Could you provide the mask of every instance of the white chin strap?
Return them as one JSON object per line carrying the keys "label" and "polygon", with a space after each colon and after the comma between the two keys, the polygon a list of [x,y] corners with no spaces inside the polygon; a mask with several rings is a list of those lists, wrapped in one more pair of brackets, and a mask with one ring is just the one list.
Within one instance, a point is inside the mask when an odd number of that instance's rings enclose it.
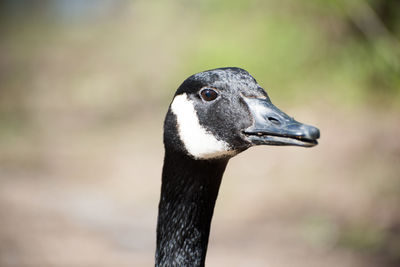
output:
{"label": "white chin strap", "polygon": [[175,114],[177,121],[177,126],[180,139],[190,155],[197,159],[207,159],[218,158],[226,156],[231,156],[236,154],[225,141],[219,140],[210,132],[205,129],[200,123],[192,101],[188,99],[186,93],[175,96],[171,105],[171,111]]}

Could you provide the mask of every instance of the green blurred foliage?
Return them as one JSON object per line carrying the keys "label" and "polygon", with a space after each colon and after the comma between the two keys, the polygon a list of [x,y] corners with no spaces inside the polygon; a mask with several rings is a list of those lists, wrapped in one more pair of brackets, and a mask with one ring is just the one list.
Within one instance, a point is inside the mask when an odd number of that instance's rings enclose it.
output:
{"label": "green blurred foliage", "polygon": [[[188,75],[202,70],[224,66],[238,66],[249,70],[280,101],[299,102],[314,97],[346,105],[362,104],[375,99],[377,103],[398,105],[400,88],[399,53],[399,4],[395,1],[364,1],[360,0],[346,1],[295,1],[291,0],[277,1],[229,1],[225,0],[213,1],[118,1],[110,5],[107,10],[99,15],[83,19],[71,13],[60,15],[63,5],[57,4],[69,1],[41,1],[42,8],[31,4],[24,12],[24,5],[15,7],[10,15],[4,7],[10,6],[3,3],[2,26],[2,52],[7,54],[9,66],[2,67],[2,98],[19,91],[23,95],[36,61],[51,51],[52,44],[65,46],[61,53],[82,52],[80,46],[86,46],[89,54],[109,54],[107,60],[120,65],[139,54],[148,56],[136,59],[135,65],[128,64],[133,75],[131,84],[142,83],[144,88],[158,87],[150,89],[152,96],[168,99],[179,80]],[[91,72],[93,67],[90,63],[82,72]],[[78,72],[67,79],[81,78]],[[158,64],[159,57],[164,57],[166,61]],[[155,86],[148,82],[161,81]],[[166,70],[171,65],[173,69]]]}

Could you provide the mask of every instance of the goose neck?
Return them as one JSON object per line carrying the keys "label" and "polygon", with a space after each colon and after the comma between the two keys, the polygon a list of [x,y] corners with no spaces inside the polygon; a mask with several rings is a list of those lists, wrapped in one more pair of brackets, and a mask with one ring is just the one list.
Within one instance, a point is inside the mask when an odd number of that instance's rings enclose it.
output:
{"label": "goose neck", "polygon": [[228,161],[227,159],[209,160],[195,160],[180,154],[166,152],[164,162],[162,176],[161,199],[160,197],[157,232],[156,266],[204,266],[212,216],[222,177]]}

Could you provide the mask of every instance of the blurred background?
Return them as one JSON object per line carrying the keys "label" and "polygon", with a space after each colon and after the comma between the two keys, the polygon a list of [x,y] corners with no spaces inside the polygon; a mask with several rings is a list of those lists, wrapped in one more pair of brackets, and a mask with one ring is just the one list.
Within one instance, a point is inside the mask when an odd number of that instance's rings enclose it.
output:
{"label": "blurred background", "polygon": [[0,5],[0,266],[152,266],[155,247],[155,230],[163,155],[162,121],[174,92],[184,79],[194,73],[217,67],[236,66],[248,70],[268,92],[274,104],[298,120],[321,128],[322,137],[318,146],[311,149],[291,147],[259,147],[251,149],[231,160],[224,177],[213,220],[207,262],[207,266],[400,266],[400,2],[396,0],[286,0],[276,1],[202,0],[145,1],[79,0],[1,0]]}

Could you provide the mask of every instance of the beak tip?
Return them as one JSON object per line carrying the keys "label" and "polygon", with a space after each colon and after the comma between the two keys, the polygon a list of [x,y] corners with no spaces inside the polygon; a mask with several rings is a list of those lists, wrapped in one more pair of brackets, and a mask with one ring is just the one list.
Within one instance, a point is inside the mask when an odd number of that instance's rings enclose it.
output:
{"label": "beak tip", "polygon": [[311,140],[312,139],[316,139],[320,138],[320,132],[318,128],[311,126],[309,126],[308,134]]}

